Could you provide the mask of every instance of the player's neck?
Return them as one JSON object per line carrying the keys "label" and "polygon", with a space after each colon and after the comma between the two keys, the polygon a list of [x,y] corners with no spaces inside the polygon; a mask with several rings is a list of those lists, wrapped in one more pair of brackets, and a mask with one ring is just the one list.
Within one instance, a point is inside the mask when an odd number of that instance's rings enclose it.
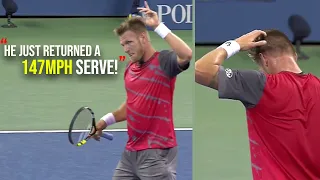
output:
{"label": "player's neck", "polygon": [[144,62],[149,61],[147,60],[151,60],[150,59],[154,54],[156,51],[152,46],[150,47],[145,50],[145,52],[143,58]]}
{"label": "player's neck", "polygon": [[279,64],[280,70],[279,68],[280,72],[282,71],[286,71],[294,73],[301,73],[302,71],[298,65],[295,59],[293,58],[295,57],[283,57],[281,61],[278,61],[282,64]]}

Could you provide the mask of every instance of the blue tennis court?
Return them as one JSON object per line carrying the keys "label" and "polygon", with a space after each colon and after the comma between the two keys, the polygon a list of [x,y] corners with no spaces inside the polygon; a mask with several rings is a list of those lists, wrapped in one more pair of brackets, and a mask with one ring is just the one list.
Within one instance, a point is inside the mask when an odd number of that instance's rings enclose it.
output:
{"label": "blue tennis court", "polygon": [[[0,168],[1,166],[0,177],[1,180],[92,180],[111,180],[112,175],[123,150],[127,140],[127,136],[126,132],[112,132],[114,135],[114,140],[110,141],[102,139],[100,143],[95,141],[89,141],[84,147],[75,147],[68,143],[67,133],[4,133],[0,134],[2,140],[0,143]],[[177,172],[177,179],[188,180],[192,180],[192,131],[176,131],[179,145],[179,160]]]}

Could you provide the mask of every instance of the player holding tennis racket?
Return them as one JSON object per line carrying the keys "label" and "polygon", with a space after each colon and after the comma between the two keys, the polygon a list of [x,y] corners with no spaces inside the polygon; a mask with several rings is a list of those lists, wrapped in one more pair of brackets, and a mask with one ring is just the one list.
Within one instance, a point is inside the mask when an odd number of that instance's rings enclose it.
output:
{"label": "player holding tennis racket", "polygon": [[[69,126],[68,137],[70,143],[77,146],[82,146],[87,143],[87,139],[88,140],[95,134],[97,130],[96,126],[95,117],[94,113],[92,109],[88,107],[81,107],[81,108],[77,110],[77,111],[73,117]],[[113,140],[113,135],[108,133],[101,133],[100,136],[106,138],[104,139]]]}
{"label": "player holding tennis racket", "polygon": [[[176,135],[174,129],[172,104],[175,85],[177,75],[188,68],[192,55],[192,50],[187,44],[168,29],[164,24],[159,22],[157,13],[151,10],[145,1],[145,8],[139,8],[140,12],[146,15],[145,20],[140,17],[136,17],[129,19],[120,25],[114,32],[120,37],[120,43],[123,47],[125,52],[130,56],[130,61],[125,71],[124,78],[127,97],[126,101],[116,111],[106,114],[96,125],[98,132],[95,137],[98,141],[102,130],[115,123],[127,120],[128,135],[128,139],[125,150],[114,172],[113,180],[172,180],[176,179],[177,149]],[[150,26],[162,38],[169,44],[172,50],[165,50],[158,52],[152,46],[146,26]]]}

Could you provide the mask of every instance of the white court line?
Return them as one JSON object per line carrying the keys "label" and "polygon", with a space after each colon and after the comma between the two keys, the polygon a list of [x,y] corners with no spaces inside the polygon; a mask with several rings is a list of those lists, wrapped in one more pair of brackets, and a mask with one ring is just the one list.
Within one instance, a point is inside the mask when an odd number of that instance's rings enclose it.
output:
{"label": "white court line", "polygon": [[[67,130],[29,130],[25,131],[0,131],[0,134],[14,134],[31,133],[66,133],[69,131]],[[105,130],[103,131],[110,132],[125,132],[128,130],[126,129],[108,129],[110,130]],[[192,128],[175,128],[175,131],[191,131],[194,129]],[[84,132],[89,130],[75,130],[72,132]]]}

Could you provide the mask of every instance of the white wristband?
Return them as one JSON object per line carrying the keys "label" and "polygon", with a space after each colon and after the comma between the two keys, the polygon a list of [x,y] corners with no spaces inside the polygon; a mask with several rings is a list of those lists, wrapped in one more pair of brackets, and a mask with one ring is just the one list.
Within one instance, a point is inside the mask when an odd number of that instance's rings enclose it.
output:
{"label": "white wristband", "polygon": [[105,121],[107,125],[108,126],[109,126],[116,123],[116,121],[114,115],[111,113],[107,113],[109,114],[104,115],[101,119]]}
{"label": "white wristband", "polygon": [[154,31],[162,38],[164,39],[170,32],[171,34],[171,31],[165,24],[161,22]]}
{"label": "white wristband", "polygon": [[218,47],[218,48],[222,48],[226,50],[224,51],[226,51],[228,56],[227,55],[227,59],[234,55],[240,51],[240,46],[236,41],[232,40],[228,41],[227,41]]}

